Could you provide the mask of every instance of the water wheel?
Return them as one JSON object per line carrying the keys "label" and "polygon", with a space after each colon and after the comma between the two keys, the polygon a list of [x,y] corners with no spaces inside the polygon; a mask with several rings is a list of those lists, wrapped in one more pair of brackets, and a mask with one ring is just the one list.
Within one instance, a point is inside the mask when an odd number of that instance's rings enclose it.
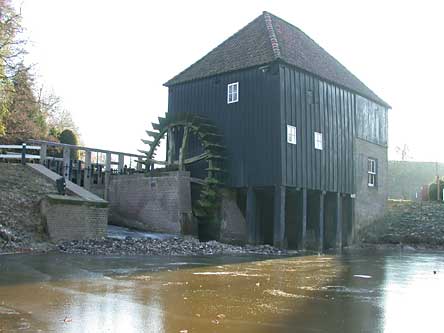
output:
{"label": "water wheel", "polygon": [[[193,201],[193,213],[196,217],[203,218],[211,218],[218,211],[220,200],[220,189],[224,184],[226,172],[225,166],[226,150],[222,142],[222,136],[218,133],[217,128],[213,125],[203,116],[187,113],[179,113],[171,114],[167,113],[165,117],[159,117],[159,123],[152,123],[153,131],[146,131],[150,138],[149,140],[142,139],[143,143],[148,145],[149,150],[140,150],[140,152],[147,155],[146,166],[147,172],[151,172],[154,168],[154,164],[160,164],[165,166],[165,170],[177,170],[184,171],[188,170],[197,163],[206,163],[204,170],[205,177],[193,180],[200,184],[198,199]],[[167,138],[167,154],[166,161],[161,161],[155,160],[156,152],[162,139]],[[191,136],[197,139],[201,148],[199,154],[192,156],[188,153],[189,141]],[[176,133],[180,133],[180,135],[173,135]]]}

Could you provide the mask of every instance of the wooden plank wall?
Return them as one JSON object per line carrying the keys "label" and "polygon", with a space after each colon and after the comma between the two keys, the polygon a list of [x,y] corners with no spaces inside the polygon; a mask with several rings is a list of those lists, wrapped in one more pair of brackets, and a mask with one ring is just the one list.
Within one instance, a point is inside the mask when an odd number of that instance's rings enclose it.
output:
{"label": "wooden plank wall", "polygon": [[[281,90],[280,100],[281,104],[281,125],[284,129],[281,136],[282,152],[282,181],[284,185],[317,190],[346,193],[353,193],[354,172],[353,157],[353,139],[355,135],[355,95],[346,90],[321,80],[311,75],[281,64],[280,74]],[[286,132],[286,123],[297,127],[297,145],[287,143]],[[314,132],[320,132],[323,136],[323,150],[315,150],[314,145]]]}
{"label": "wooden plank wall", "polygon": [[[228,186],[236,187],[259,186],[271,186],[280,183],[281,158],[279,121],[280,117],[279,96],[279,70],[276,66],[265,71],[255,68],[229,73],[169,87],[169,99],[168,112],[190,112],[204,115],[214,123],[223,135],[228,151],[228,165],[229,169]],[[227,84],[239,81],[239,102],[227,105]],[[199,150],[197,140],[190,140],[190,154]]]}

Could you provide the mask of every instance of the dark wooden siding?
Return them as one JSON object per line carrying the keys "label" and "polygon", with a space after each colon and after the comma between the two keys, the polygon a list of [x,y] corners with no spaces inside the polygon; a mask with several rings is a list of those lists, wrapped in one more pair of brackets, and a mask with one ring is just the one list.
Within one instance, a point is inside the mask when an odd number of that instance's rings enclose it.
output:
{"label": "dark wooden siding", "polygon": [[[280,68],[281,134],[282,160],[282,181],[284,185],[311,189],[345,193],[353,193],[353,143],[355,127],[355,95],[348,91],[321,80],[311,75],[282,64]],[[287,143],[286,124],[297,126],[297,145]],[[314,145],[314,132],[322,132],[323,140],[323,150],[315,150]]]}
{"label": "dark wooden siding", "polygon": [[[228,150],[229,166],[228,185],[233,187],[258,186],[268,186],[281,183],[280,115],[279,84],[279,67],[275,65],[264,72],[256,68],[225,74],[169,87],[169,97],[168,112],[190,112],[204,115],[216,125],[224,136],[224,140]],[[227,84],[239,81],[239,102],[227,105]],[[190,151],[197,151],[199,147],[190,147]],[[195,146],[198,143],[192,140]]]}

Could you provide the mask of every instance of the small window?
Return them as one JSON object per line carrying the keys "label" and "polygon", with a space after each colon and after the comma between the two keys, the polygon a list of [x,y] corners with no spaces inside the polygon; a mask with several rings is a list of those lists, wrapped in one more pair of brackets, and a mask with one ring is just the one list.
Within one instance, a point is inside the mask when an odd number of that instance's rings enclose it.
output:
{"label": "small window", "polygon": [[239,83],[238,82],[234,83],[228,84],[227,91],[227,102],[228,104],[238,102],[239,96]]}
{"label": "small window", "polygon": [[377,164],[375,159],[368,159],[368,186],[370,187],[374,187],[376,186],[377,168]]}
{"label": "small window", "polygon": [[323,146],[322,133],[316,132],[314,132],[314,139],[315,149],[320,150],[324,149],[323,148]]}
{"label": "small window", "polygon": [[295,126],[287,125],[287,142],[291,144],[296,144],[296,128]]}

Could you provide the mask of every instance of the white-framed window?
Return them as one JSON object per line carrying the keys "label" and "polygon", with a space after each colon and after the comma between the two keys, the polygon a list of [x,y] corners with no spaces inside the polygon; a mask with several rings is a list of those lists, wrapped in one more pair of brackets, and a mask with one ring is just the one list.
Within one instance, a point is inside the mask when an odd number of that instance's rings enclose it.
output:
{"label": "white-framed window", "polygon": [[291,125],[287,125],[287,142],[291,144],[296,144],[296,127]]}
{"label": "white-framed window", "polygon": [[239,83],[237,82],[233,83],[228,84],[227,89],[227,103],[229,104],[233,103],[238,102],[239,98]]}
{"label": "white-framed window", "polygon": [[324,149],[323,148],[323,144],[322,133],[318,132],[314,132],[314,145],[315,149],[320,150]]}
{"label": "white-framed window", "polygon": [[369,158],[368,161],[368,186],[370,187],[374,187],[376,186],[377,168],[377,161],[374,159]]}

